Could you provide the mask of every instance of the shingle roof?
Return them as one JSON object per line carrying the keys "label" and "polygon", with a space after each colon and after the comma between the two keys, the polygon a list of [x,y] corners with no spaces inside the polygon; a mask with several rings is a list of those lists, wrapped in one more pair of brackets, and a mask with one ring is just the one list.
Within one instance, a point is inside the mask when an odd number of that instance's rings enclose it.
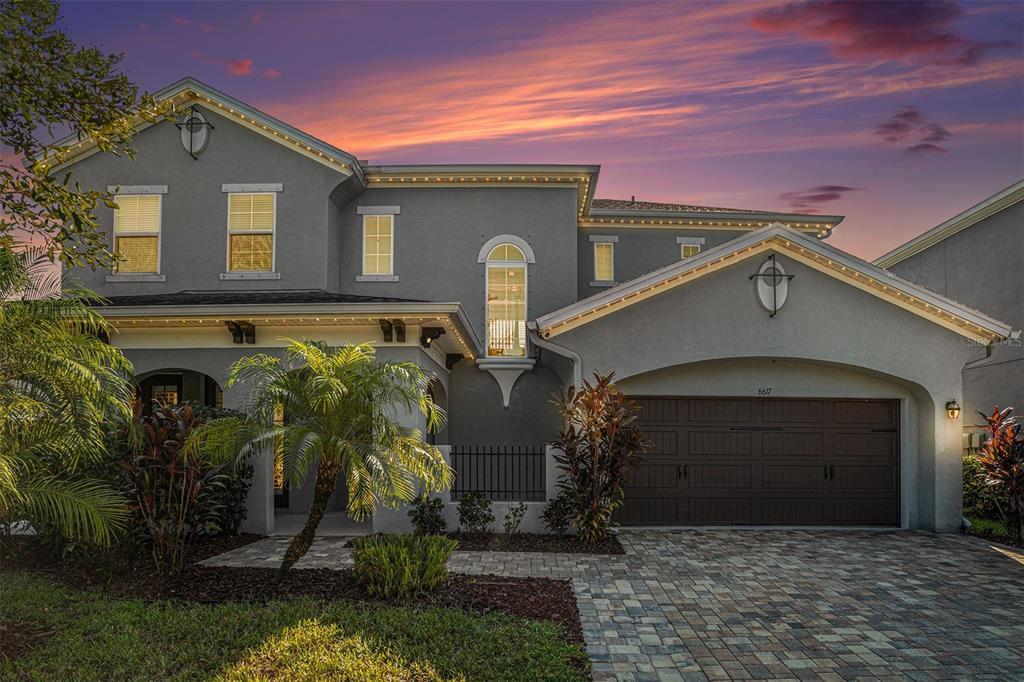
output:
{"label": "shingle roof", "polygon": [[727,213],[774,213],[766,211],[734,208],[704,206],[684,204],[626,200],[622,199],[603,199],[595,198],[592,202],[592,209],[605,210],[627,210],[661,212]]}
{"label": "shingle roof", "polygon": [[411,299],[351,295],[327,292],[322,290],[284,290],[280,291],[183,291],[175,293],[108,297],[106,303],[102,307],[147,306],[166,306],[262,304],[371,303],[402,303],[423,302]]}

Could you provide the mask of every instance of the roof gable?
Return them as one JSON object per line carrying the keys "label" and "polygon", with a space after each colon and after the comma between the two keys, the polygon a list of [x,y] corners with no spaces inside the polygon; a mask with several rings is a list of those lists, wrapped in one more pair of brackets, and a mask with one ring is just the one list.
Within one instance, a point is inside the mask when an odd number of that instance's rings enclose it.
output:
{"label": "roof gable", "polygon": [[748,234],[692,257],[665,267],[538,318],[535,322],[542,338],[551,338],[606,315],[761,253],[772,251],[782,253],[802,263],[971,339],[985,344],[1009,336],[1010,327],[975,310],[937,294],[791,228],[777,224]]}
{"label": "roof gable", "polygon": [[[357,175],[361,182],[365,182],[362,169],[357,159],[347,152],[303,132],[236,99],[190,77],[187,77],[153,94],[157,102],[169,104],[172,112],[179,112],[194,104],[201,104],[251,130],[337,171],[346,176]],[[98,150],[89,138],[80,140],[73,135],[53,143],[50,148],[67,148],[67,155],[51,171],[65,167]],[[153,125],[140,117],[136,123],[136,129],[140,131]]]}

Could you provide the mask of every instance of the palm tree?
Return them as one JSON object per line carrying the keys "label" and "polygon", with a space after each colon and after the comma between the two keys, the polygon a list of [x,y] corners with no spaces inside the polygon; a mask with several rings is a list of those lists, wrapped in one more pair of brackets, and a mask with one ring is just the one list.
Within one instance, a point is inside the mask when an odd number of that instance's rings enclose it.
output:
{"label": "palm tree", "polygon": [[124,500],[110,487],[81,475],[82,466],[106,456],[103,423],[131,417],[131,366],[118,349],[99,339],[109,329],[105,320],[88,306],[96,297],[87,291],[64,282],[44,250],[0,239],[0,529],[9,532],[13,523],[24,521],[39,529],[51,529],[70,540],[109,544],[128,518]]}
{"label": "palm tree", "polygon": [[[393,507],[416,498],[418,484],[435,492],[450,487],[454,475],[437,448],[424,442],[421,431],[399,425],[400,415],[422,412],[431,431],[443,426],[444,412],[432,402],[427,391],[428,376],[414,363],[377,361],[372,344],[339,347],[331,351],[323,342],[290,340],[281,359],[260,353],[237,361],[230,370],[227,386],[244,383],[251,386],[244,419],[218,419],[201,426],[185,448],[221,456],[245,457],[254,452],[277,448],[286,481],[299,486],[312,466],[317,466],[313,501],[304,527],[293,539],[282,561],[282,573],[292,566],[308,551],[337,481],[342,477],[348,490],[348,515],[358,520],[369,517],[377,504]],[[283,410],[285,424],[273,423]]]}

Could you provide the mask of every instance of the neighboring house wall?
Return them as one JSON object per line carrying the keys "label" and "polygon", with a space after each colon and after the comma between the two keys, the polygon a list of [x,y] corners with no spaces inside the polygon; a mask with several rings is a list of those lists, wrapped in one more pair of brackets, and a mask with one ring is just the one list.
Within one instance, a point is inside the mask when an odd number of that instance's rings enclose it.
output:
{"label": "neighboring house wall", "polygon": [[[207,146],[195,161],[182,146],[179,129],[171,122],[161,122],[140,132],[132,142],[137,152],[135,160],[101,153],[82,158],[71,167],[72,179],[86,188],[105,190],[108,186],[167,185],[167,192],[162,198],[160,271],[166,282],[106,282],[109,271],[81,269],[74,272],[89,288],[108,296],[169,293],[183,290],[328,289],[328,213],[331,192],[346,179],[344,175],[203,108],[202,113],[214,126]],[[224,281],[219,276],[227,271],[228,194],[222,191],[222,184],[281,183],[284,191],[277,193],[275,255],[278,280]],[[102,229],[110,238],[113,228],[113,211],[101,205],[96,212]]]}
{"label": "neighboring house wall", "polygon": [[681,259],[681,245],[677,243],[677,238],[703,239],[702,250],[706,250],[748,233],[748,230],[655,229],[602,227],[588,227],[579,229],[577,238],[578,278],[578,299],[586,298],[608,287],[590,286],[594,279],[594,248],[591,238],[613,237],[618,240],[614,247],[614,274],[616,283],[625,282],[677,261]]}
{"label": "neighboring house wall", "polygon": [[[1019,202],[978,222],[971,226],[890,267],[897,274],[1009,324],[1017,331],[1024,327],[1024,202]],[[1015,407],[1020,412],[1024,411],[1024,350],[1021,339],[1012,339],[995,344],[991,357],[964,369],[963,406],[966,426],[980,423],[979,411],[989,414],[994,405]]]}
{"label": "neighboring house wall", "polygon": [[[902,419],[910,431],[902,453],[902,522],[904,526],[946,531],[959,529],[961,508],[960,422],[946,419],[943,403],[961,391],[960,367],[985,353],[962,336],[781,255],[778,259],[793,278],[786,304],[773,319],[758,304],[750,278],[764,258],[752,258],[554,337],[550,341],[580,353],[583,372],[615,370],[621,382],[632,390],[648,389],[637,377],[653,371],[698,362],[756,358],[767,365],[774,359],[819,363],[828,369],[787,387],[787,391],[806,391],[816,395],[829,395],[837,375],[831,368],[867,375],[897,387],[889,397],[902,399]],[[746,389],[741,395],[756,395],[778,372],[749,373]],[[713,395],[733,394],[737,387],[724,384],[715,387]],[[680,384],[673,394],[696,389],[700,384]],[[633,352],[622,352],[626,342]]]}

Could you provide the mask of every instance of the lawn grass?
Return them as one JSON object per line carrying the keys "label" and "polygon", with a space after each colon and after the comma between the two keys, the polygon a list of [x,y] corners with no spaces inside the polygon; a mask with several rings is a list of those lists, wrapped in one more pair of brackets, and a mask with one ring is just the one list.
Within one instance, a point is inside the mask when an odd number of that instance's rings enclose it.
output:
{"label": "lawn grass", "polygon": [[299,680],[325,679],[340,680],[579,680],[585,677],[569,660],[579,651],[561,638],[557,626],[548,622],[532,622],[501,614],[480,615],[456,609],[361,605],[343,602],[320,603],[305,599],[272,602],[264,605],[248,603],[203,604],[117,600],[101,593],[78,591],[41,576],[15,572],[0,577],[0,623],[29,623],[54,632],[34,648],[11,661],[0,660],[0,679],[76,680],[255,680],[276,679]]}
{"label": "lawn grass", "polygon": [[988,539],[993,539],[1007,544],[1011,544],[1010,536],[1005,526],[1001,521],[973,516],[967,516],[971,525],[967,530],[968,534],[974,535]]}

